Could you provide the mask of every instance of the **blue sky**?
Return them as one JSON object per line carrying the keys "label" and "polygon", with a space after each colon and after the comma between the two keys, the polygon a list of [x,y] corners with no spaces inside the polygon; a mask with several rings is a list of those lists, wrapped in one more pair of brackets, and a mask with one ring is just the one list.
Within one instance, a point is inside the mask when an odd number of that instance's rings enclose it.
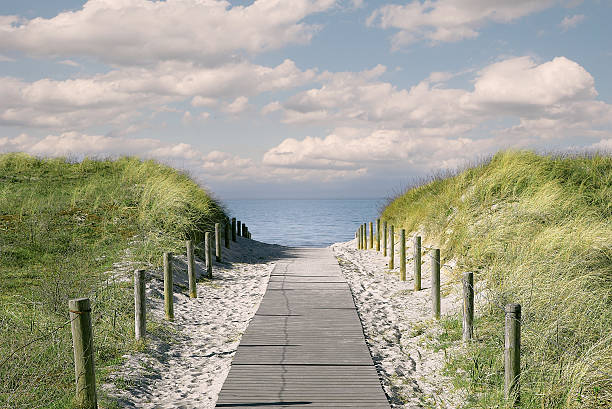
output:
{"label": "blue sky", "polygon": [[39,156],[100,157],[127,154],[156,159],[186,170],[222,198],[384,197],[410,183],[414,178],[509,148],[551,150],[612,150],[612,28],[612,1],[437,0],[433,1],[285,0],[230,1],[202,0],[128,0],[52,1],[23,0],[0,3],[0,151],[24,151]]}

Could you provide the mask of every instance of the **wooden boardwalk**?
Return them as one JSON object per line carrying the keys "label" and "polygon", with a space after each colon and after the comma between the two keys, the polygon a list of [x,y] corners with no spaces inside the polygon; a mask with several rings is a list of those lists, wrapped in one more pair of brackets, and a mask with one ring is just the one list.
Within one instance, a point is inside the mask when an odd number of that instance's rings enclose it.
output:
{"label": "wooden boardwalk", "polygon": [[217,408],[372,408],[390,408],[366,345],[361,325],[348,285],[342,276],[338,263],[329,249],[310,249],[296,248],[289,251],[288,258],[280,260],[272,273],[269,284],[258,311],[243,336],[217,403]]}

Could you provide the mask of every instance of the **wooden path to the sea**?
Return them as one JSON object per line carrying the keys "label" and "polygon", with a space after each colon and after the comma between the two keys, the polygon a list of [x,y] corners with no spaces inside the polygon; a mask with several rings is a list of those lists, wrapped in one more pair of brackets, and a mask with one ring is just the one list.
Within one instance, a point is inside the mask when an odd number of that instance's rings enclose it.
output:
{"label": "wooden path to the sea", "polygon": [[258,310],[242,338],[227,378],[221,390],[217,404],[219,408],[390,408],[366,345],[361,325],[348,285],[342,275],[338,264],[329,249],[297,249],[290,249],[288,258],[280,260],[272,273],[268,287]]}

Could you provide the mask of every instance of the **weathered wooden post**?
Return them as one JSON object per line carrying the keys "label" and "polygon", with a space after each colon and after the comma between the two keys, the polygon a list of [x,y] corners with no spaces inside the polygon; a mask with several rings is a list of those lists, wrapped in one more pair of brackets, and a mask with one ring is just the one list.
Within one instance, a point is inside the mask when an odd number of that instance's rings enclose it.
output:
{"label": "weathered wooden post", "polygon": [[194,249],[193,243],[190,239],[186,241],[187,255],[188,278],[189,288],[189,296],[192,298],[197,298],[196,276]]}
{"label": "weathered wooden post", "polygon": [[166,319],[170,321],[174,321],[173,296],[173,281],[172,260],[173,254],[169,252],[163,252],[164,278],[164,290],[165,312]]}
{"label": "weathered wooden post", "polygon": [[212,253],[211,232],[206,231],[208,232],[205,232],[205,263],[207,275],[207,278],[211,279],[212,277]]}
{"label": "weathered wooden post", "polygon": [[69,300],[69,312],[71,322],[76,380],[76,404],[80,407],[87,409],[97,409],[97,400],[95,380],[95,369],[93,349],[93,335],[91,323],[91,307],[89,298],[82,298]]}
{"label": "weathered wooden post", "polygon": [[369,222],[369,233],[370,237],[369,242],[369,249],[373,249],[374,245],[373,227],[373,222]]}
{"label": "weathered wooden post", "polygon": [[507,304],[505,308],[505,349],[504,353],[505,369],[505,398],[512,403],[516,404],[520,402],[520,385],[519,380],[520,376],[521,320],[521,304]]}
{"label": "weathered wooden post", "polygon": [[220,229],[220,225],[219,223],[215,223],[215,254],[216,260],[217,262],[221,262],[221,240]]}
{"label": "weathered wooden post", "polygon": [[248,228],[248,226],[245,226],[243,225],[244,236],[245,237],[248,239],[250,239],[250,234]]}
{"label": "weathered wooden post", "polygon": [[421,242],[421,236],[416,236],[414,240],[414,291],[421,291],[421,253],[422,249]]}
{"label": "weathered wooden post", "polygon": [[405,282],[406,278],[406,248],[405,233],[405,229],[401,229],[400,232],[400,280]]}
{"label": "weathered wooden post", "polygon": [[432,305],[433,315],[436,320],[440,318],[441,303],[440,298],[440,249],[433,249],[431,256],[431,265],[432,272],[431,277]]}
{"label": "weathered wooden post", "polygon": [[145,338],[146,334],[146,312],[145,289],[145,269],[138,269],[134,271],[134,294],[135,316],[135,338],[137,341]]}
{"label": "weathered wooden post", "polygon": [[242,234],[241,221],[237,221],[237,234],[238,236],[242,236]]}
{"label": "weathered wooden post", "polygon": [[232,241],[236,242],[237,238],[236,237],[236,218],[232,218]]}
{"label": "weathered wooden post", "polygon": [[389,231],[389,269],[393,269],[394,267],[394,227],[395,226],[391,225]]}
{"label": "weathered wooden post", "polygon": [[387,255],[387,221],[384,221],[383,224],[383,256],[386,257]]}
{"label": "weathered wooden post", "polygon": [[224,225],[224,243],[226,248],[229,249],[230,247],[230,225],[228,221],[226,221]]}
{"label": "weathered wooden post", "polygon": [[364,243],[363,249],[366,250],[367,250],[368,246],[367,231],[367,223],[363,223],[363,245]]}
{"label": "weathered wooden post", "polygon": [[470,341],[473,337],[473,328],[474,306],[473,272],[464,272],[463,277],[463,341],[466,342]]}
{"label": "weathered wooden post", "polygon": [[380,251],[380,237],[381,231],[380,218],[377,219],[376,228],[376,251]]}

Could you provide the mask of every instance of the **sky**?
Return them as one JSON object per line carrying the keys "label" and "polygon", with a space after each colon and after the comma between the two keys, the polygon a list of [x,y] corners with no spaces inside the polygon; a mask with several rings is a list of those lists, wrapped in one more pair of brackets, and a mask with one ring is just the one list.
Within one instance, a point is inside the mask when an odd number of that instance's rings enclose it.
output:
{"label": "sky", "polygon": [[0,2],[0,152],[25,152],[38,156],[63,156],[74,160],[132,155],[155,159],[186,171],[221,199],[254,198],[376,198],[391,196],[423,176],[472,163],[503,149],[532,149],[540,151],[612,150],[612,0],[426,0],[422,1],[312,0],[219,1],[215,0],[21,0]]}

